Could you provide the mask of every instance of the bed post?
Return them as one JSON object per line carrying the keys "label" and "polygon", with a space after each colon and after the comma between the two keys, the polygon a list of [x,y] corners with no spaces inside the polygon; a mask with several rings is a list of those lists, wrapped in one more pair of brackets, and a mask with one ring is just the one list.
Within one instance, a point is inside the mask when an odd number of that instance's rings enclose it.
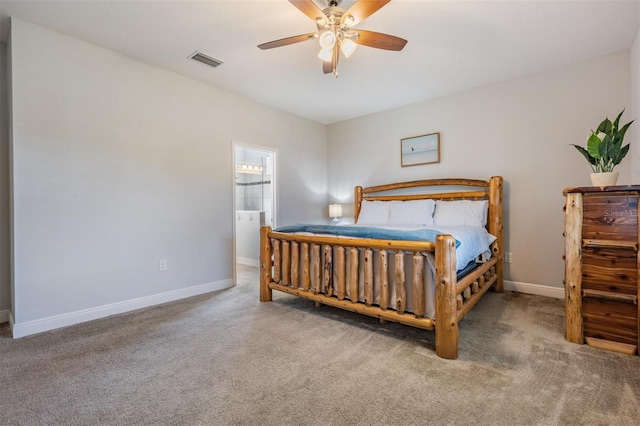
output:
{"label": "bed post", "polygon": [[497,251],[493,254],[499,258],[496,264],[496,273],[497,277],[494,289],[497,292],[503,292],[503,261],[504,257],[503,234],[503,178],[500,176],[492,176],[489,182],[489,222],[488,231],[497,238],[496,243]]}
{"label": "bed post", "polygon": [[435,257],[436,299],[435,338],[436,342],[435,347],[436,353],[439,357],[447,359],[457,359],[458,355],[458,347],[459,333],[457,311],[456,288],[456,240],[450,235],[437,235],[436,240]]}
{"label": "bed post", "polygon": [[357,222],[361,208],[361,204],[363,199],[363,187],[361,186],[356,186],[354,189],[354,223],[358,223]]}
{"label": "bed post", "polygon": [[271,231],[271,227],[267,226],[262,226],[260,232],[260,301],[265,302],[272,301],[272,289],[268,287],[271,280],[272,268],[272,257],[270,240],[268,235]]}

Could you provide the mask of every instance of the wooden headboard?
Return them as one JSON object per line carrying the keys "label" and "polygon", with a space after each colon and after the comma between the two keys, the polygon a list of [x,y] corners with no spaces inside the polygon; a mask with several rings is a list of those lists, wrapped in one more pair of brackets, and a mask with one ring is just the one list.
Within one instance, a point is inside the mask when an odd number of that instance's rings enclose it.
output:
{"label": "wooden headboard", "polygon": [[[502,242],[503,218],[503,178],[499,176],[493,176],[488,181],[474,179],[452,178],[423,180],[404,182],[368,187],[356,186],[354,190],[354,220],[356,224],[360,213],[362,201],[404,201],[409,200],[432,199],[454,200],[467,199],[479,200],[488,199],[488,207],[487,228],[488,232],[497,237],[496,241],[498,249],[501,253],[503,249]],[[415,189],[424,188],[426,192],[397,193],[401,190]],[[385,194],[385,192],[395,192],[395,194]],[[433,187],[440,187],[441,191]],[[462,190],[457,189],[463,186]],[[456,189],[452,191],[452,187]]]}

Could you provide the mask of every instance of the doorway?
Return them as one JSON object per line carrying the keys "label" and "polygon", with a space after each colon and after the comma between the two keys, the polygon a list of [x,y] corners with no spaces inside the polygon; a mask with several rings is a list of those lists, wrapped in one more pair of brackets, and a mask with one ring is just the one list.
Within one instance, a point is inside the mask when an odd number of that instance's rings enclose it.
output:
{"label": "doorway", "polygon": [[276,160],[277,150],[267,147],[242,143],[233,141],[233,167],[234,224],[233,228],[234,250],[234,282],[237,282],[237,269],[244,267],[259,267],[260,237],[260,226],[267,226],[276,227]]}

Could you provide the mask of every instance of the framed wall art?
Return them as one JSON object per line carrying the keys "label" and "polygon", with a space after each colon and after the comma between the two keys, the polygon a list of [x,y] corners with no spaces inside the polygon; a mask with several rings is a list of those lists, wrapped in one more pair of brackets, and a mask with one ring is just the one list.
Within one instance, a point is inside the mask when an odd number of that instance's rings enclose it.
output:
{"label": "framed wall art", "polygon": [[440,163],[440,132],[436,133],[433,133],[411,137],[401,139],[401,166],[403,167],[423,164]]}

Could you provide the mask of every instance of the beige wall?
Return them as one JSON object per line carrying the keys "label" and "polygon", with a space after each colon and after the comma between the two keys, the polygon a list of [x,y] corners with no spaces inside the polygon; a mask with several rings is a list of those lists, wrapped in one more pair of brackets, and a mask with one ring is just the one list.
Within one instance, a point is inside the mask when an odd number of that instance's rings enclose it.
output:
{"label": "beige wall", "polygon": [[[282,223],[322,220],[326,206],[326,126],[278,110],[56,32],[15,19],[11,27],[13,115],[13,209],[15,306],[13,314],[18,334],[41,331],[38,327],[58,326],[123,309],[140,307],[131,301],[143,303],[232,283],[233,183],[232,140],[272,147],[279,150],[278,217]],[[159,273],[159,259],[168,260],[168,271]]]}
{"label": "beige wall", "polygon": [[[492,175],[502,175],[505,179],[505,249],[513,254],[513,263],[506,266],[506,278],[511,281],[562,288],[563,270],[563,200],[562,191],[564,187],[589,185],[590,166],[570,144],[584,144],[591,128],[596,127],[605,116],[615,116],[621,109],[630,107],[630,65],[629,52],[622,52],[510,81],[480,88],[339,123],[329,126],[329,192],[332,199],[351,202],[353,186],[379,184],[397,181],[442,177],[487,178]],[[441,163],[401,168],[400,163],[400,138],[432,132],[441,132]],[[620,166],[620,183],[630,183],[630,161]],[[606,90],[602,90],[603,76],[606,76]]]}
{"label": "beige wall", "polygon": [[[631,47],[631,66],[631,104],[630,117],[636,120],[634,124],[630,127],[628,138],[630,145],[630,153],[632,169],[632,182],[636,184],[640,184],[640,28]],[[640,3],[638,3],[638,13],[640,21]]]}

